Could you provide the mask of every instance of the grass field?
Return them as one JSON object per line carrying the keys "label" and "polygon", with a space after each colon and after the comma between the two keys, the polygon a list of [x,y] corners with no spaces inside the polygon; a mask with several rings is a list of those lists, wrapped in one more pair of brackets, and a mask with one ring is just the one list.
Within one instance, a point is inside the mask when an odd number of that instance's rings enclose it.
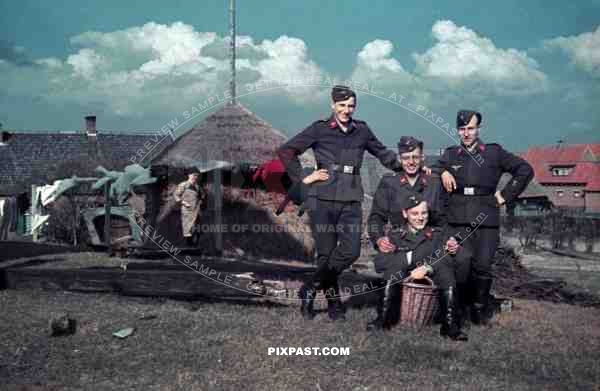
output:
{"label": "grass field", "polygon": [[[331,323],[324,313],[311,322],[302,320],[294,307],[193,302],[123,297],[108,295],[37,291],[9,291],[0,291],[0,382],[2,389],[17,390],[395,390],[426,390],[435,389],[468,390],[600,390],[600,310],[560,304],[516,300],[513,312],[501,314],[490,328],[476,328],[469,331],[471,341],[461,344],[440,339],[435,326],[419,332],[400,328],[384,333],[367,333],[363,328],[373,312],[372,308],[350,309],[347,322]],[[349,347],[349,356],[268,355],[268,347],[301,347]],[[79,322],[75,335],[63,337],[49,337],[48,318],[65,310]],[[111,336],[112,332],[130,326],[137,327],[134,335],[122,340]]]}

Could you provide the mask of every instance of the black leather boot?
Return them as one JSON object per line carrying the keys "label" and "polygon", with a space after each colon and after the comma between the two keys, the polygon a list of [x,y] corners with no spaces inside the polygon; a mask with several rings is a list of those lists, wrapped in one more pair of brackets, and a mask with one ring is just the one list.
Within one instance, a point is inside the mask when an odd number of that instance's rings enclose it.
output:
{"label": "black leather boot", "polygon": [[316,315],[314,308],[314,301],[316,297],[318,291],[316,287],[310,282],[306,282],[308,283],[303,284],[298,293],[298,295],[301,301],[301,313],[304,319],[313,319]]}
{"label": "black leather boot", "polygon": [[323,289],[326,285],[326,277],[329,271],[328,265],[324,263],[319,266],[310,280],[303,284],[298,293],[298,296],[301,301],[301,314],[306,319],[313,319],[316,315],[314,308],[314,301],[317,295],[319,289]]}
{"label": "black leather boot", "polygon": [[330,319],[334,321],[339,320],[345,320],[345,308],[341,300],[340,291],[336,276],[335,280],[330,282],[325,292],[325,297],[327,298],[328,306],[328,315]]}
{"label": "black leather boot", "polygon": [[369,331],[379,330],[383,329],[384,317],[384,305],[386,284],[386,280],[384,280],[379,283],[379,288],[375,292],[377,298],[376,305],[376,318],[372,320],[367,323],[366,330]]}
{"label": "black leather boot", "polygon": [[471,309],[471,320],[473,324],[480,325],[484,325],[488,323],[491,317],[491,312],[489,309],[489,303],[490,291],[492,283],[492,279],[487,277],[479,277],[475,277],[475,293],[474,302]]}
{"label": "black leather boot", "polygon": [[449,287],[448,289],[440,290],[439,297],[441,313],[443,317],[439,335],[458,341],[467,341],[468,337],[465,333],[461,331],[460,324],[456,313],[457,299],[456,293],[454,287]]}
{"label": "black leather boot", "polygon": [[457,320],[460,329],[466,328],[470,328],[470,307],[468,301],[468,289],[467,284],[457,284],[456,295],[457,296],[456,305]]}
{"label": "black leather boot", "polygon": [[393,326],[398,323],[399,317],[399,312],[400,302],[399,304],[400,289],[401,285],[396,281],[386,280],[384,283],[383,288],[379,290],[378,302],[376,307],[377,311],[377,318],[367,324],[367,330],[369,331],[374,330],[389,329]]}

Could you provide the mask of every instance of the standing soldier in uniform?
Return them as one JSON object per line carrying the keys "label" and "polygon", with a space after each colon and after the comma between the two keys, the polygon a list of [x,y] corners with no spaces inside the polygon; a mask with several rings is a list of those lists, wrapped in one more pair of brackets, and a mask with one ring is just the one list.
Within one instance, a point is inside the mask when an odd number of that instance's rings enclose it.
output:
{"label": "standing soldier in uniform", "polygon": [[183,235],[187,245],[193,245],[193,228],[200,211],[200,209],[205,198],[205,193],[198,183],[199,173],[194,171],[193,171],[188,174],[188,179],[177,186],[174,194],[174,198],[177,203],[181,203],[181,216]]}
{"label": "standing soldier in uniform", "polygon": [[445,230],[429,224],[429,216],[427,203],[422,194],[417,193],[403,192],[397,202],[400,207],[405,223],[390,232],[388,239],[393,251],[381,251],[374,259],[376,272],[383,274],[384,282],[382,289],[378,289],[377,318],[367,324],[367,330],[380,329],[387,329],[397,323],[399,314],[401,281],[409,275],[415,279],[421,279],[428,275],[432,276],[438,289],[440,307],[442,318],[441,335],[456,340],[465,341],[469,338],[461,330],[461,322],[458,318],[459,289],[467,281],[471,260],[471,254],[468,249],[459,246],[456,240]]}
{"label": "standing soldier in uniform", "polygon": [[[361,246],[363,188],[361,183],[360,170],[365,150],[377,158],[386,167],[392,170],[402,169],[396,153],[386,148],[377,138],[366,123],[352,117],[356,107],[356,93],[345,86],[336,86],[332,88],[331,103],[332,115],[327,119],[316,121],[283,145],[278,152],[278,156],[294,182],[305,185],[310,181],[302,180],[301,167],[297,156],[309,148],[313,149],[317,164],[317,170],[313,173],[317,180],[309,187],[314,196],[307,202],[315,237],[318,267],[312,278],[303,285],[299,292],[299,296],[302,301],[301,311],[305,318],[312,319],[315,315],[313,307],[315,297],[318,290],[323,289],[328,299],[328,315],[333,320],[345,318],[344,311],[339,295],[338,278],[342,271],[348,267],[359,257]],[[296,186],[306,193],[307,186]],[[297,197],[306,199],[306,194]]]}
{"label": "standing soldier in uniform", "polygon": [[443,190],[438,176],[429,175],[422,171],[424,163],[423,142],[412,137],[402,136],[398,144],[398,152],[403,170],[403,174],[385,174],[382,178],[374,195],[372,207],[368,219],[368,227],[369,237],[378,251],[383,252],[389,252],[394,250],[385,231],[385,227],[389,222],[394,229],[403,226],[405,222],[402,212],[401,201],[406,194],[420,193],[427,202],[431,224],[441,227],[445,226],[445,205],[447,201],[447,193]]}
{"label": "standing soldier in uniform", "polygon": [[[499,207],[513,201],[526,187],[533,177],[532,167],[523,159],[506,151],[497,143],[486,144],[479,138],[482,115],[478,112],[463,109],[457,113],[457,127],[461,140],[461,145],[450,147],[446,149],[435,170],[440,172],[444,187],[449,193],[447,216],[448,222],[456,232],[455,237],[471,250],[474,259],[471,270],[470,287],[470,298],[472,302],[471,319],[474,324],[485,324],[492,315],[489,306],[490,289],[492,284],[491,263],[499,242]],[[495,191],[502,173],[510,173],[513,177],[501,191]]]}

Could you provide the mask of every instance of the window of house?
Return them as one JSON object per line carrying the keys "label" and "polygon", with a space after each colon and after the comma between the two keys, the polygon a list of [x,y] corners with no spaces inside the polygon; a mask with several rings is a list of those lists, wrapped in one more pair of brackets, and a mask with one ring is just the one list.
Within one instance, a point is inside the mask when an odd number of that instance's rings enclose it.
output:
{"label": "window of house", "polygon": [[560,197],[564,196],[564,191],[562,190],[557,190],[556,193],[557,196]]}
{"label": "window of house", "polygon": [[571,167],[553,167],[552,170],[552,175],[555,176],[567,176],[571,173],[572,169]]}

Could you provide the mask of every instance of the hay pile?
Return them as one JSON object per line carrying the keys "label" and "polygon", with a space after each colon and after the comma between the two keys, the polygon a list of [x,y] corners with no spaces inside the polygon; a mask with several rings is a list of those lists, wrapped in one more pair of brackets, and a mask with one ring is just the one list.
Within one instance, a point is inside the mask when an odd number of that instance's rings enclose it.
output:
{"label": "hay pile", "polygon": [[513,248],[506,246],[501,246],[497,250],[493,263],[493,273],[495,277],[494,288],[495,295],[517,298],[548,301],[559,303],[563,303],[594,307],[600,307],[600,297],[587,292],[580,288],[567,285],[565,281],[561,279],[540,278],[526,269],[521,263],[519,257],[515,252]]}

